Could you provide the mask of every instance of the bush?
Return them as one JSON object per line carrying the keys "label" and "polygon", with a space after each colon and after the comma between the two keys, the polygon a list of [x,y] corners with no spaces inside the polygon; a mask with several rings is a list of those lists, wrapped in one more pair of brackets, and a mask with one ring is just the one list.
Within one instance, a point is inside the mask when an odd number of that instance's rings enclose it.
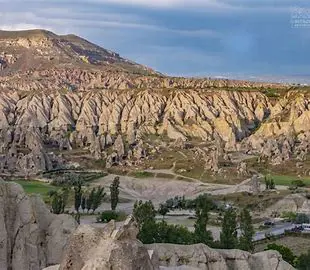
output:
{"label": "bush", "polygon": [[296,219],[296,223],[299,224],[308,223],[310,222],[309,218],[306,214],[302,213],[298,214],[297,213]]}
{"label": "bush", "polygon": [[297,187],[304,187],[307,185],[301,180],[293,180],[291,183],[292,186]]}
{"label": "bush", "polygon": [[289,220],[290,221],[294,222],[296,220],[297,216],[297,214],[293,212],[284,212],[281,214],[281,218],[284,218]]}
{"label": "bush", "polygon": [[111,221],[112,220],[118,221],[122,221],[126,219],[126,213],[122,212],[118,212],[110,210],[106,211],[105,211],[98,215],[97,218],[96,217],[98,223],[107,223]]}
{"label": "bush", "polygon": [[300,255],[297,261],[297,266],[296,264],[297,269],[304,270],[309,270],[310,268],[310,250],[307,250],[309,251],[305,254]]}
{"label": "bush", "polygon": [[279,252],[282,256],[285,261],[292,265],[294,265],[296,257],[291,250],[287,247],[282,245],[278,245],[273,243],[274,244],[268,244],[267,248],[264,250],[275,250]]}

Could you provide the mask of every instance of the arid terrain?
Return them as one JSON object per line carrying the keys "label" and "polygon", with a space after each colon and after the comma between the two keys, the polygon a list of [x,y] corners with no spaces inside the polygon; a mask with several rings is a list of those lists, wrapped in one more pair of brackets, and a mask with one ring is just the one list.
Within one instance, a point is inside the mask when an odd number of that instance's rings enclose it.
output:
{"label": "arid terrain", "polygon": [[[48,204],[49,194],[59,188],[52,185],[54,180],[71,173],[80,174],[87,180],[87,188],[104,186],[107,191],[115,178],[120,177],[120,201],[117,209],[131,215],[135,200],[152,201],[156,207],[168,200],[181,195],[189,199],[208,193],[213,200],[222,205],[233,205],[240,209],[247,207],[251,210],[258,233],[268,232],[258,227],[267,218],[278,217],[286,211],[308,213],[310,209],[308,187],[310,183],[309,157],[310,147],[310,93],[307,87],[285,84],[253,82],[206,78],[184,78],[167,76],[150,68],[123,58],[118,54],[100,47],[74,35],[60,36],[45,30],[0,31],[0,176],[6,180],[19,182],[28,194],[39,193]],[[155,262],[145,259],[147,249],[156,251],[160,256],[156,261],[157,266],[142,269],[158,269],[159,260],[162,267],[176,267],[172,259],[175,247],[167,245],[147,247],[141,246],[136,239],[137,233],[130,221],[122,227],[120,235],[113,225],[79,228],[70,239],[65,259],[61,260],[59,252],[65,246],[61,241],[59,251],[53,253],[51,235],[56,238],[65,235],[66,241],[73,226],[60,230],[73,222],[72,218],[53,216],[39,199],[28,198],[18,186],[12,183],[0,182],[5,199],[4,203],[9,205],[12,195],[22,199],[7,210],[3,210],[2,216],[12,216],[15,210],[23,211],[21,201],[26,200],[26,223],[16,221],[16,228],[20,227],[23,233],[21,239],[32,244],[35,251],[24,250],[21,256],[13,245],[10,251],[22,258],[25,265],[31,265],[33,257],[36,262],[34,269],[61,263],[60,269],[74,269],[71,258],[75,256],[74,247],[89,246],[95,253],[89,254],[84,250],[74,263],[86,264],[91,269],[95,269],[93,257],[101,251],[90,242],[81,243],[79,234],[86,235],[108,250],[109,243],[123,251],[118,241],[124,238],[149,267]],[[238,265],[240,260],[250,269],[292,269],[277,253],[265,252],[253,255],[239,251],[234,254],[224,251],[216,251],[204,246],[192,246],[198,253],[204,251],[200,258],[189,258],[189,264],[196,267],[200,259],[209,267],[208,256],[214,259],[215,269],[229,269],[231,263]],[[192,229],[191,213],[183,212],[166,217],[169,223],[180,224]],[[96,223],[96,217],[85,213],[83,208],[82,225]],[[6,239],[14,244],[19,231],[7,231]],[[219,236],[218,216],[208,224]],[[275,181],[272,190],[265,190],[266,176]],[[35,245],[28,238],[31,223],[35,228]],[[4,254],[6,266],[14,264],[14,257]],[[110,196],[97,210],[103,212],[110,204]],[[41,216],[49,217],[47,224],[35,223]],[[178,254],[188,253],[188,247],[177,247]],[[171,254],[170,263],[164,259],[164,253]],[[291,188],[295,181],[301,181],[303,185]],[[67,212],[75,212],[72,205],[66,207]],[[44,248],[39,256],[39,240]],[[266,268],[256,268],[255,261]],[[25,255],[28,251],[32,254],[30,259]],[[125,255],[133,255],[126,248]],[[13,269],[20,267],[17,262]],[[103,231],[99,231],[98,227],[104,227]],[[256,250],[262,251],[263,245]]]}

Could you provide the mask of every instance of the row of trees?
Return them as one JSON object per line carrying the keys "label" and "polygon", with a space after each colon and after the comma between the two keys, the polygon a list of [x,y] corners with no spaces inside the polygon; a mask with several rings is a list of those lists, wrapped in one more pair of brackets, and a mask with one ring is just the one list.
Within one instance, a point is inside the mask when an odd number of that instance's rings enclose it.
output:
{"label": "row of trees", "polygon": [[231,207],[225,211],[222,224],[222,230],[220,236],[220,247],[226,249],[233,249],[238,248],[247,251],[251,252],[254,250],[253,237],[255,233],[253,225],[251,216],[249,210],[245,208],[241,211],[239,218],[239,230],[240,232],[238,236],[238,220],[237,211]]}
{"label": "row of trees", "polygon": [[[144,202],[140,201],[135,203],[133,214],[139,225],[139,232],[138,237],[144,244],[157,243],[192,244],[199,243],[203,243],[212,247],[230,249],[239,248],[248,251],[253,251],[254,247],[252,241],[254,233],[254,229],[252,223],[252,219],[250,213],[247,209],[243,209],[238,217],[236,209],[230,208],[225,211],[222,223],[222,230],[219,242],[214,241],[211,232],[206,229],[209,218],[209,212],[214,208],[214,204],[207,195],[201,195],[194,201],[196,216],[196,220],[194,226],[194,232],[190,232],[186,227],[177,225],[170,225],[165,222],[164,219],[160,222],[155,221],[156,212],[162,215],[167,211],[167,205],[161,205],[157,212],[151,201]],[[239,224],[240,235],[238,236],[237,225]]]}
{"label": "row of trees", "polygon": [[[81,209],[84,213],[86,209],[88,214],[90,210],[94,213],[99,207],[103,201],[106,195],[103,186],[99,186],[89,189],[85,186],[85,182],[77,175],[71,175],[70,180],[63,184],[63,186],[60,190],[56,191],[54,190],[49,193],[51,200],[51,204],[52,212],[56,214],[61,214],[65,212],[65,207],[67,206],[70,194],[71,194],[73,190],[74,201],[74,208],[77,214],[79,214]],[[111,207],[113,211],[116,209],[119,199],[119,183],[120,185],[119,177],[115,177],[110,187]]]}

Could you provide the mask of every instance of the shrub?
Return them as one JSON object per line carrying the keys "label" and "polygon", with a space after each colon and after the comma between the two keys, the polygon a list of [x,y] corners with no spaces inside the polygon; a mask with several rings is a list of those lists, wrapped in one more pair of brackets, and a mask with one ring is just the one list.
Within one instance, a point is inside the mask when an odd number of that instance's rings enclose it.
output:
{"label": "shrub", "polygon": [[292,186],[299,187],[304,187],[307,185],[301,180],[294,180],[291,182]]}
{"label": "shrub", "polygon": [[296,222],[297,224],[308,223],[310,222],[309,218],[306,214],[302,213],[298,214],[297,214],[296,218]]}
{"label": "shrub", "polygon": [[284,218],[289,220],[293,222],[294,221],[296,220],[297,216],[297,214],[293,212],[284,212],[281,214],[281,218]]}
{"label": "shrub", "polygon": [[96,219],[98,223],[107,223],[111,221],[112,220],[118,221],[122,221],[126,219],[126,213],[122,212],[117,212],[112,210],[108,210],[99,214]]}
{"label": "shrub", "polygon": [[274,244],[268,244],[267,248],[264,250],[275,250],[279,252],[282,255],[283,259],[284,260],[292,265],[294,265],[296,257],[291,250],[287,247],[282,245],[278,245],[273,243]]}

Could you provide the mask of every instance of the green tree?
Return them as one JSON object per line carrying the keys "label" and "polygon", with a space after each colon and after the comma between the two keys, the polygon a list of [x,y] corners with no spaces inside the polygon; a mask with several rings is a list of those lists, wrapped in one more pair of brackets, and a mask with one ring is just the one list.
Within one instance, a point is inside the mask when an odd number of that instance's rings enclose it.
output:
{"label": "green tree", "polygon": [[252,218],[250,213],[248,209],[244,208],[241,213],[240,216],[240,227],[241,235],[239,238],[239,248],[246,251],[253,252],[254,248],[253,239],[253,237],[255,233],[252,221]]}
{"label": "green tree", "polygon": [[87,214],[92,208],[92,207],[95,195],[95,189],[93,188],[90,192],[86,198],[86,204]]}
{"label": "green tree", "polygon": [[296,216],[296,220],[295,220],[297,224],[309,223],[310,222],[309,217],[309,216],[303,213],[298,213]]}
{"label": "green tree", "polygon": [[299,270],[310,270],[310,250],[307,250],[309,251],[306,254],[302,254],[298,257],[296,265],[296,268]]}
{"label": "green tree", "polygon": [[82,197],[82,191],[83,181],[80,179],[76,180],[78,181],[73,182],[74,194],[74,206],[77,213],[79,213],[80,205],[81,207]]}
{"label": "green tree", "polygon": [[82,197],[81,203],[81,207],[83,211],[84,212],[86,208],[86,198],[85,193]]}
{"label": "green tree", "polygon": [[119,177],[115,177],[110,187],[111,205],[111,209],[114,210],[115,210],[119,200],[119,188],[120,182]]}
{"label": "green tree", "polygon": [[269,189],[273,190],[274,188],[275,190],[275,183],[273,178],[271,178],[270,183]]}
{"label": "green tree", "polygon": [[264,250],[275,250],[279,252],[282,256],[283,260],[284,260],[289,263],[289,264],[294,265],[295,261],[296,261],[296,257],[293,253],[288,247],[282,245],[278,245],[273,243],[272,244],[268,244],[266,249]]}
{"label": "green tree", "polygon": [[68,188],[64,188],[59,191],[53,191],[49,192],[49,197],[51,198],[51,202],[52,212],[55,214],[60,214],[64,213],[66,205],[68,200],[69,192]]}
{"label": "green tree", "polygon": [[212,204],[210,199],[209,196],[204,195],[200,195],[202,196],[197,197],[195,202],[196,210],[196,218],[197,218],[194,226],[195,230],[194,232],[197,244],[198,243],[203,243],[209,245],[211,245],[213,241],[212,233],[206,229],[208,218],[209,212],[212,207]]}
{"label": "green tree", "polygon": [[154,222],[155,224],[155,220],[156,212],[153,203],[150,201],[148,201],[144,202],[140,200],[135,202],[133,211],[133,215],[135,218],[140,227],[146,222]]}
{"label": "green tree", "polygon": [[264,177],[265,185],[265,189],[268,190],[269,190],[270,184],[270,180],[268,176],[266,176]]}
{"label": "green tree", "polygon": [[270,190],[275,189],[275,183],[273,178],[269,175],[268,175],[266,176],[265,177],[265,182],[266,190]]}
{"label": "green tree", "polygon": [[236,211],[231,206],[230,208],[226,210],[223,219],[222,226],[222,230],[220,236],[220,243],[222,248],[227,249],[233,249],[237,247],[238,241],[237,232],[237,228]]}
{"label": "green tree", "polygon": [[151,201],[148,201],[144,202],[140,200],[135,202],[133,211],[133,215],[138,224],[139,228],[139,231],[138,238],[141,242],[146,244],[153,243],[155,242],[157,233],[157,227],[155,219],[156,213],[154,206]]}
{"label": "green tree", "polygon": [[98,188],[93,188],[94,192],[93,193],[93,198],[91,208],[93,211],[93,213],[98,209],[103,200],[104,196],[105,198],[106,193],[104,193],[104,187],[100,186],[96,187]]}
{"label": "green tree", "polygon": [[162,214],[163,220],[165,216],[169,211],[169,209],[165,203],[164,204],[160,204],[158,211],[158,212],[161,216]]}

